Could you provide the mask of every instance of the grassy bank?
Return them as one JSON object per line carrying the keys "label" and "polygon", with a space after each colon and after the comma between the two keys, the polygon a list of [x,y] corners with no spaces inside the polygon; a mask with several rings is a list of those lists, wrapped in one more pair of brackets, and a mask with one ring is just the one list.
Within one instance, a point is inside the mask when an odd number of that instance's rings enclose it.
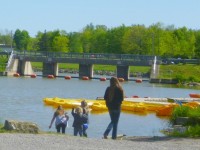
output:
{"label": "grassy bank", "polygon": [[160,67],[159,74],[159,78],[170,79],[178,79],[180,83],[181,82],[188,81],[200,82],[200,65],[190,64],[179,64],[177,65],[161,65]]}

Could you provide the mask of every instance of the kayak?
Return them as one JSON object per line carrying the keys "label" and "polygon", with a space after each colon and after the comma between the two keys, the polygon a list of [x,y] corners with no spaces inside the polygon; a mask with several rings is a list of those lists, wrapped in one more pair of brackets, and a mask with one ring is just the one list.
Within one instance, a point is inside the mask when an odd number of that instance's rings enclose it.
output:
{"label": "kayak", "polygon": [[200,98],[200,94],[194,93],[192,93],[188,95],[192,98]]}

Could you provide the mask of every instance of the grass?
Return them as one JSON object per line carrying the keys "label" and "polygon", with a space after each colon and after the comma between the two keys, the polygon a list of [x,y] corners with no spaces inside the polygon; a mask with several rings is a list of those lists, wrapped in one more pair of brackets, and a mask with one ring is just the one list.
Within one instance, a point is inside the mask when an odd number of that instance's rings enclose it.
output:
{"label": "grass", "polygon": [[186,137],[199,138],[200,136],[200,125],[197,125],[193,126],[188,126],[186,131],[182,133],[181,133],[177,131],[175,131],[169,134],[169,136],[176,137]]}
{"label": "grass", "polygon": [[[151,67],[147,66],[130,66],[130,72],[137,72],[146,73],[150,72]],[[94,71],[116,71],[116,66],[106,65],[94,65]],[[63,63],[59,63],[59,69],[63,69],[78,70],[79,68],[79,64]],[[42,65],[44,65],[40,62],[33,62],[31,63],[33,68],[42,68]]]}
{"label": "grass", "polygon": [[6,133],[9,132],[4,129],[4,125],[2,124],[0,124],[0,133]]}
{"label": "grass", "polygon": [[6,65],[6,64],[8,60],[6,56],[0,56],[0,72],[1,72],[5,71]]}
{"label": "grass", "polygon": [[178,79],[180,82],[185,81],[191,81],[200,82],[200,65],[190,64],[179,64],[177,65],[162,65],[160,66],[159,73],[160,73],[158,78],[171,79],[171,78]]}

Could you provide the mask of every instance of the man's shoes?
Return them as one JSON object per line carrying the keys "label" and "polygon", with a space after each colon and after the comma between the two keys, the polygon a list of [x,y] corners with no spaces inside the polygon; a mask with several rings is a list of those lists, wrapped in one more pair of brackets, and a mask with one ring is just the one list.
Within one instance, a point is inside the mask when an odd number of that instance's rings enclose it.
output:
{"label": "man's shoes", "polygon": [[105,135],[104,134],[103,139],[108,139],[107,135]]}

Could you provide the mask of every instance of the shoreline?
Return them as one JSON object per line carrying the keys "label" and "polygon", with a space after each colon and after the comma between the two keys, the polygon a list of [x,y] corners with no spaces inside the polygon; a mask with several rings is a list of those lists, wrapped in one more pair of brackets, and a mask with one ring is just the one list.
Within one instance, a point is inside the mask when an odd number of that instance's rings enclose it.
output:
{"label": "shoreline", "polygon": [[124,149],[129,150],[144,150],[148,149],[161,150],[161,149],[174,150],[198,150],[200,146],[200,139],[188,138],[161,137],[154,137],[144,136],[140,137],[140,136],[127,137],[121,140],[103,139],[89,138],[77,137],[68,135],[56,134],[47,134],[43,133],[39,134],[31,134],[11,133],[0,133],[0,149],[13,150],[13,148],[16,150],[42,150],[46,149],[50,150],[61,149],[84,150],[88,149],[93,150],[120,150]]}

